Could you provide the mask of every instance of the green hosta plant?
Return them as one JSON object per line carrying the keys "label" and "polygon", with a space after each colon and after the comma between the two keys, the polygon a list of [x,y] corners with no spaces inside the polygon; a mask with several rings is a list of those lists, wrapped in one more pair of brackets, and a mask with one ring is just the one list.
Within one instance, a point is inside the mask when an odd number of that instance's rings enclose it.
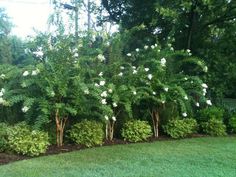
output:
{"label": "green hosta plant", "polygon": [[151,126],[149,125],[147,121],[133,120],[134,121],[130,121],[124,124],[124,127],[122,129],[122,136],[124,139],[125,140],[132,142],[136,142],[146,140],[151,136],[152,136]]}
{"label": "green hosta plant", "polygon": [[171,120],[163,127],[165,132],[170,136],[173,138],[183,138],[188,136],[196,132],[196,131],[198,127],[197,123],[195,119],[184,119],[178,120],[178,119],[176,120]]}
{"label": "green hosta plant", "polygon": [[83,120],[83,121],[72,126],[71,130],[69,132],[69,137],[77,144],[84,145],[87,147],[91,147],[97,145],[102,145],[104,137],[103,126],[102,124],[96,121]]}

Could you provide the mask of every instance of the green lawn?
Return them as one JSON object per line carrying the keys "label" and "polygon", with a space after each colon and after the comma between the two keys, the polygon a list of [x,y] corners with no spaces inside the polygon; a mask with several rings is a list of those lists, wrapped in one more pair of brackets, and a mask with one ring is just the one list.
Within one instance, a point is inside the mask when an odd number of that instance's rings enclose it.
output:
{"label": "green lawn", "polygon": [[141,176],[154,177],[223,177],[236,177],[236,137],[230,137],[214,138],[209,137],[205,138],[199,138],[171,141],[162,141],[151,143],[144,143],[125,145],[121,145],[89,149],[75,152],[45,157],[33,158],[35,159],[21,161],[6,165],[0,166],[0,177],[36,177],[40,176],[45,177],[73,177],[83,176],[94,177],[98,176],[105,177],[118,177],[125,176],[130,177],[134,176],[137,177]]}

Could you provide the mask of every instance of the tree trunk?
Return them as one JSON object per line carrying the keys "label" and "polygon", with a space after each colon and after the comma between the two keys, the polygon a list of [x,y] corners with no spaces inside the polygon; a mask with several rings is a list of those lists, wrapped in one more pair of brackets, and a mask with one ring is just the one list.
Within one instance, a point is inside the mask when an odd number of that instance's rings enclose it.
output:
{"label": "tree trunk", "polygon": [[57,146],[59,147],[63,145],[63,141],[64,131],[65,125],[67,121],[68,118],[67,117],[63,118],[60,118],[59,114],[59,110],[57,108],[55,117],[56,125],[56,134]]}
{"label": "tree trunk", "polygon": [[151,115],[152,115],[153,127],[154,133],[154,137],[158,138],[159,136],[159,118],[160,120],[159,116],[159,112],[156,110],[152,110]]}
{"label": "tree trunk", "polygon": [[115,121],[111,120],[110,119],[106,125],[106,139],[110,141],[112,141],[114,136],[114,125]]}

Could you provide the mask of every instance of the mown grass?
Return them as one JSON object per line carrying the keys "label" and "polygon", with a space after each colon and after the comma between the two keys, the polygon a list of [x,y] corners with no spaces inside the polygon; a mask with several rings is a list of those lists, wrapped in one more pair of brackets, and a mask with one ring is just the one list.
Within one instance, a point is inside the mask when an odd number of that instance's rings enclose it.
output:
{"label": "mown grass", "polygon": [[87,149],[85,150],[62,154],[21,161],[6,165],[0,166],[0,176],[5,177],[80,177],[78,176],[87,177],[121,177],[125,176],[130,177],[185,177],[236,177],[236,137],[221,137],[219,138],[207,137],[205,138],[199,138],[169,141],[159,141],[152,143],[142,143],[126,145],[109,146],[98,148]]}

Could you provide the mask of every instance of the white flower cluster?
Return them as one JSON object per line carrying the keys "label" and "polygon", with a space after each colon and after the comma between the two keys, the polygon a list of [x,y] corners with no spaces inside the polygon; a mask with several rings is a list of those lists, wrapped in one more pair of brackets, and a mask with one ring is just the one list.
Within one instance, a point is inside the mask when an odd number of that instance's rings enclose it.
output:
{"label": "white flower cluster", "polygon": [[36,70],[33,70],[31,75],[34,76],[38,75],[40,72],[41,71],[37,68]]}
{"label": "white flower cluster", "polygon": [[22,112],[26,113],[29,109],[29,107],[25,106],[22,108]]}
{"label": "white flower cluster", "polygon": [[[109,118],[106,114],[104,117],[107,122],[109,119]],[[114,121],[116,121],[116,117],[114,116],[113,116],[110,118]]]}
{"label": "white flower cluster", "polygon": [[97,56],[97,57],[100,62],[101,60],[101,62],[105,61],[105,59],[104,55],[100,54]]}
{"label": "white flower cluster", "polygon": [[167,59],[163,58],[161,60],[161,66],[164,67],[166,66],[166,60]]}
{"label": "white flower cluster", "polygon": [[5,90],[3,87],[0,92],[0,104],[4,104],[6,101],[2,98],[3,94],[4,96]]}
{"label": "white flower cluster", "polygon": [[207,92],[207,88],[208,88],[207,84],[203,83],[202,84],[201,86],[203,87],[203,95],[205,96]]}
{"label": "white flower cluster", "polygon": [[6,75],[5,77],[5,74],[1,74],[0,77],[1,79],[5,79]]}
{"label": "white flower cluster", "polygon": [[41,60],[44,54],[42,50],[42,47],[39,47],[37,51],[33,52],[33,53],[35,56],[40,58]]}
{"label": "white flower cluster", "polygon": [[24,77],[29,75],[29,71],[24,71],[22,75],[24,76]]}

